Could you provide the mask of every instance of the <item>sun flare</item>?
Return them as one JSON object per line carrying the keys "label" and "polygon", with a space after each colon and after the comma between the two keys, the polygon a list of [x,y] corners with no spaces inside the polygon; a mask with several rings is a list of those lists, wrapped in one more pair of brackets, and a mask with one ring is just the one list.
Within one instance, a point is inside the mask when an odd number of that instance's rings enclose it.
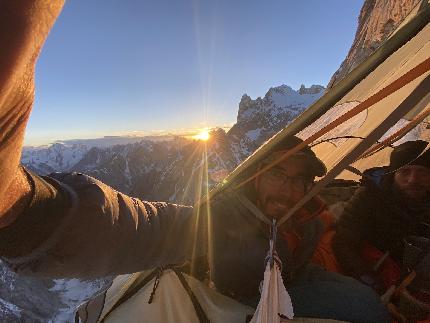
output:
{"label": "sun flare", "polygon": [[195,139],[203,141],[207,141],[210,137],[209,131],[207,130],[202,130],[202,131],[192,137]]}

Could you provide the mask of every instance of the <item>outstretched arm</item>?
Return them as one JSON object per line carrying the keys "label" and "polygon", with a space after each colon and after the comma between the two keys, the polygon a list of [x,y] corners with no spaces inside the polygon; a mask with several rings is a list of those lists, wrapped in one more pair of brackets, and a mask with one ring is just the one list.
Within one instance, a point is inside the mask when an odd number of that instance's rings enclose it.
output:
{"label": "outstretched arm", "polygon": [[25,176],[19,168],[19,163],[25,130],[34,99],[34,71],[37,58],[48,33],[60,12],[63,5],[63,0],[0,0],[0,106],[0,197],[0,228],[7,226],[12,223],[28,202],[30,195],[30,186]]}
{"label": "outstretched arm", "polygon": [[49,177],[41,178],[22,169],[19,165],[25,129],[33,103],[34,87],[34,72],[36,60],[47,35],[63,5],[63,0],[0,0],[0,194],[0,258],[14,270],[23,274],[51,277],[76,277],[87,278],[128,273],[163,265],[181,262],[206,253],[205,244],[195,244],[200,233],[205,236],[205,225],[197,223],[192,208],[165,203],[151,203],[131,198],[118,192],[96,180],[80,174],[54,174]]}

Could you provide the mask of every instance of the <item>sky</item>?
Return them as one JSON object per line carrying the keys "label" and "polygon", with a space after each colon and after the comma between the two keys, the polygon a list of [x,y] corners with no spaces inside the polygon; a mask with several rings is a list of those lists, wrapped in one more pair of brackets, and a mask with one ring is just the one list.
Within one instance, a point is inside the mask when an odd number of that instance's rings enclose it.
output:
{"label": "sky", "polygon": [[353,41],[363,0],[302,0],[262,0],[124,0],[93,0],[89,1],[67,1],[44,46],[36,68],[36,100],[27,130],[25,144],[30,145],[44,144],[58,140],[101,137],[107,135],[136,135],[184,131],[197,128],[232,125],[236,120],[240,99],[245,92],[254,99],[265,94],[272,87],[286,84],[297,90],[302,83],[308,86],[315,84],[326,85],[345,57]]}

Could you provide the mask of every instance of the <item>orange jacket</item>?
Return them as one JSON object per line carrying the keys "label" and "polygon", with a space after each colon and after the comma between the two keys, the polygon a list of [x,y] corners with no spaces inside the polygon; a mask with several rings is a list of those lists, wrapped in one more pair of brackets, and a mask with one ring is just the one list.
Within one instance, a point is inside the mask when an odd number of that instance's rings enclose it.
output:
{"label": "orange jacket", "polygon": [[[342,273],[340,267],[333,253],[331,242],[335,232],[334,229],[334,222],[332,214],[328,210],[326,205],[321,198],[315,197],[293,216],[293,220],[297,224],[302,225],[306,225],[306,222],[317,217],[322,220],[324,227],[323,231],[312,257],[312,262],[330,271]],[[293,253],[301,243],[305,243],[301,235],[295,230],[286,230],[281,232],[282,236],[287,242]]]}

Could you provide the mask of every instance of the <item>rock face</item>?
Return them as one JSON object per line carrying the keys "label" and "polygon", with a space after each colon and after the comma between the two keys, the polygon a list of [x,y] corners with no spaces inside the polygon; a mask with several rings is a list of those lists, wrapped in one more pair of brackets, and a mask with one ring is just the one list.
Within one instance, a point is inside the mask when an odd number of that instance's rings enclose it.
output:
{"label": "rock face", "polygon": [[252,100],[248,95],[244,94],[239,104],[237,122],[229,131],[227,135],[231,142],[231,148],[235,156],[241,161],[245,158],[269,138],[282,129],[301,113],[312,103],[322,96],[325,88],[319,85],[313,85],[307,89],[303,84],[297,92],[287,85],[281,85],[281,86],[270,88],[264,97]]}
{"label": "rock face", "polygon": [[411,11],[414,7],[421,3],[421,0],[365,0],[358,21],[358,26],[353,44],[347,56],[339,68],[332,77],[327,87],[328,89],[332,87],[363,61],[378,48],[399,25],[403,20]]}

